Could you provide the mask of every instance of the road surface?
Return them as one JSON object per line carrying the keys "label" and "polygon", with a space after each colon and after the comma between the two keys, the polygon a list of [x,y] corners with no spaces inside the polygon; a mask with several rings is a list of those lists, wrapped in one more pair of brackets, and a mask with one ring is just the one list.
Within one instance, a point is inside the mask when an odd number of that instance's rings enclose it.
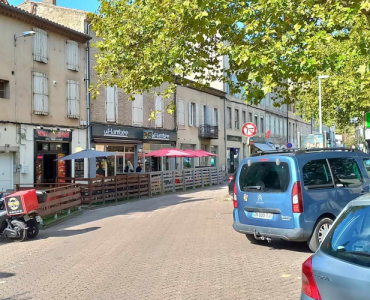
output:
{"label": "road surface", "polygon": [[252,299],[297,300],[300,294],[301,280],[301,264],[310,254],[305,244],[290,243],[279,241],[264,245],[251,245],[244,235],[236,233],[232,228],[232,201],[225,201],[227,187],[215,187],[210,189],[193,191],[182,194],[170,195],[89,211],[60,225],[41,231],[38,238],[20,243],[0,241],[0,299],[137,299],[156,299],[160,300],[175,299]]}

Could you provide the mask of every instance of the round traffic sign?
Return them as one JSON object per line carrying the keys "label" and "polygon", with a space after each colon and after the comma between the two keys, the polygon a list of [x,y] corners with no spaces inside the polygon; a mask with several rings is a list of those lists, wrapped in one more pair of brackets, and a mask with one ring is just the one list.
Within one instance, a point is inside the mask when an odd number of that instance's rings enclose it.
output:
{"label": "round traffic sign", "polygon": [[242,128],[242,132],[244,136],[249,137],[253,137],[257,132],[257,128],[255,124],[250,122],[249,123],[245,123]]}
{"label": "round traffic sign", "polygon": [[287,143],[287,148],[292,148],[292,143]]}

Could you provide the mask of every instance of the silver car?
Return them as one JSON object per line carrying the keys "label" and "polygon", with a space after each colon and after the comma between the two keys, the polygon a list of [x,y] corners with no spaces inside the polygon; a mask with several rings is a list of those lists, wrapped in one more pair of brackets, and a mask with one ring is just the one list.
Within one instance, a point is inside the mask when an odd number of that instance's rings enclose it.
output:
{"label": "silver car", "polygon": [[301,300],[357,300],[370,299],[370,193],[348,203],[336,220],[320,246],[316,253],[303,263],[302,268],[302,291]]}

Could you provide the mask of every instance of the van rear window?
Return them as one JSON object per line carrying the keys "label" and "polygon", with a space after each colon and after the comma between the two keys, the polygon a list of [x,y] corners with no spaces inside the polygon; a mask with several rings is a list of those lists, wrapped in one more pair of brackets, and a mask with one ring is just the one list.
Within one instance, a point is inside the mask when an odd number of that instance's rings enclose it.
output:
{"label": "van rear window", "polygon": [[278,166],[275,162],[258,162],[256,163],[252,163],[250,167],[246,164],[242,166],[239,178],[239,183],[241,191],[252,191],[277,193],[286,191],[290,181],[289,171],[289,167],[287,163],[282,163]]}

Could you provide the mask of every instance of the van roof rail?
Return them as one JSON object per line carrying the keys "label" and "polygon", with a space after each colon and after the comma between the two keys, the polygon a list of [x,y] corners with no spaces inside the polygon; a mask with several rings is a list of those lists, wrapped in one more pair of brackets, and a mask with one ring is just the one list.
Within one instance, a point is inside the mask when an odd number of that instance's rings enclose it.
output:
{"label": "van roof rail", "polygon": [[285,154],[289,153],[296,154],[301,154],[314,152],[329,151],[337,151],[356,152],[360,151],[356,149],[346,148],[342,147],[344,148],[322,148],[302,149],[294,148],[286,149],[270,150],[264,151],[260,151],[257,153],[250,155],[253,156],[259,156],[273,154],[280,154],[278,153]]}

